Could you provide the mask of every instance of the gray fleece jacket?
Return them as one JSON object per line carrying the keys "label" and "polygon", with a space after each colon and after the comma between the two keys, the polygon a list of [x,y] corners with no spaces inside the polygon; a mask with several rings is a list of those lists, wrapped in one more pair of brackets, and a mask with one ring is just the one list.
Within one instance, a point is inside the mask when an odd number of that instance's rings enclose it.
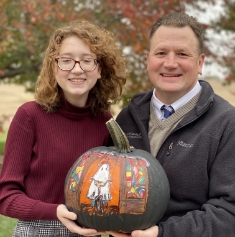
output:
{"label": "gray fleece jacket", "polygon": [[[201,95],[196,105],[179,123],[167,138],[161,147],[156,157],[164,168],[169,180],[171,192],[170,200],[166,211],[162,219],[159,223],[159,233],[158,237],[235,237],[235,108],[226,101],[214,93],[210,85],[204,81],[199,81],[202,87]],[[129,140],[131,146],[150,152],[150,144],[148,136],[148,126],[150,114],[150,102],[153,91],[135,95],[128,106],[121,111],[116,120],[125,133]]]}

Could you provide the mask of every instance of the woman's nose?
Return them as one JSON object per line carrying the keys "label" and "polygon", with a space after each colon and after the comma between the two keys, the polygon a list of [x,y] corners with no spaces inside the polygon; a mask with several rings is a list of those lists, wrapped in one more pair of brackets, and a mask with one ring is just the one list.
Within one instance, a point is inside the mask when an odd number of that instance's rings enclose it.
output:
{"label": "woman's nose", "polygon": [[82,70],[79,62],[76,62],[74,68],[70,71],[73,73],[82,73],[85,71]]}

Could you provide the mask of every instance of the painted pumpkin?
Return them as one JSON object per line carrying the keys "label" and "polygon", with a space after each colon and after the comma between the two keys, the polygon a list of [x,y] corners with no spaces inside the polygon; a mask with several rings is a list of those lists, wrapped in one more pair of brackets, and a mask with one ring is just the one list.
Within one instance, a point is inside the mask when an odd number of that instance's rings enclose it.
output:
{"label": "painted pumpkin", "polygon": [[65,182],[65,203],[68,209],[76,213],[78,217],[76,221],[78,225],[88,228],[92,228],[103,231],[116,231],[128,233],[134,230],[141,229],[146,229],[156,224],[162,217],[166,209],[169,199],[170,191],[167,177],[159,162],[149,153],[140,149],[130,148],[128,140],[116,121],[112,119],[106,123],[114,143],[115,147],[107,147],[103,146],[94,148],[89,150],[79,157],[68,172]]}

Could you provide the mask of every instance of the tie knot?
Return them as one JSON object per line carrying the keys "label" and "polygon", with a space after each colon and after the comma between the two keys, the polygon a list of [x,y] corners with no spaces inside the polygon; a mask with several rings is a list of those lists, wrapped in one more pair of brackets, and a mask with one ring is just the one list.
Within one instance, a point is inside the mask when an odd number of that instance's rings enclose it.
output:
{"label": "tie knot", "polygon": [[161,107],[161,110],[165,111],[164,112],[164,118],[168,118],[170,116],[175,112],[172,106],[168,106],[164,105]]}

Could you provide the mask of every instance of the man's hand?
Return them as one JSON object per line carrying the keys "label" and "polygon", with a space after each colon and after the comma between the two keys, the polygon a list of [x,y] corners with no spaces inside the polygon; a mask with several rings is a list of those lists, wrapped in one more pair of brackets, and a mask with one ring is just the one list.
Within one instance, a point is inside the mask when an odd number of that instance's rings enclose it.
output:
{"label": "man's hand", "polygon": [[158,226],[154,226],[146,230],[135,230],[130,233],[132,234],[126,234],[115,232],[107,231],[105,232],[115,237],[129,237],[127,236],[136,237],[157,237],[159,232],[159,230]]}

